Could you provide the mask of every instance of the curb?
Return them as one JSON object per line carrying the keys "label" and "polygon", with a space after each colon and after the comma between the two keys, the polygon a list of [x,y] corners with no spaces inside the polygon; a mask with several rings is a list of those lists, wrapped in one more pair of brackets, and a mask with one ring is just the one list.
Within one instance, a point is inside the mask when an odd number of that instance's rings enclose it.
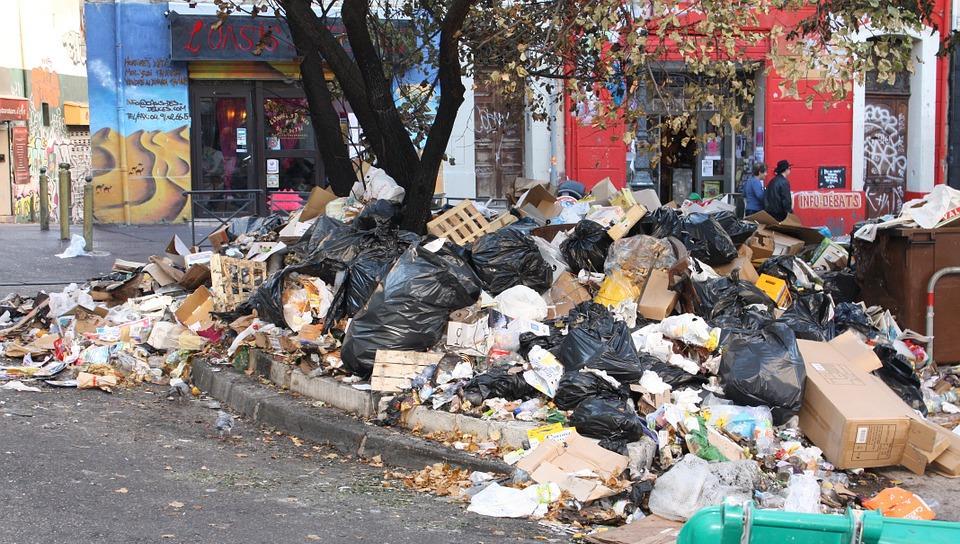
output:
{"label": "curb", "polygon": [[257,384],[244,375],[232,369],[215,370],[206,361],[194,360],[192,368],[192,377],[195,385],[235,411],[261,425],[269,426],[318,443],[331,446],[344,454],[367,458],[379,455],[384,464],[418,470],[435,463],[444,463],[472,471],[493,472],[508,474],[512,472],[512,467],[498,460],[481,459],[467,453],[445,447],[421,438],[386,427],[380,427],[354,418],[335,409],[317,407],[308,402],[296,399]]}

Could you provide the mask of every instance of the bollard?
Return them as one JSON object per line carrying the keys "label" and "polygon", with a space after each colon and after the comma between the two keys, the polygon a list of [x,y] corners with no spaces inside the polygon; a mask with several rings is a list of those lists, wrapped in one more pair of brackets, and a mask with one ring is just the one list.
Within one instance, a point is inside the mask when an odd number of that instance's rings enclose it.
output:
{"label": "bollard", "polygon": [[49,192],[47,172],[46,167],[40,167],[39,186],[39,219],[41,231],[49,231]]}
{"label": "bollard", "polygon": [[85,177],[84,191],[83,214],[83,234],[85,241],[84,250],[88,252],[93,251],[93,207],[94,189],[91,176]]}
{"label": "bollard", "polygon": [[69,240],[70,236],[70,190],[71,192],[70,165],[67,163],[61,163],[59,173],[59,206],[60,236],[61,240]]}

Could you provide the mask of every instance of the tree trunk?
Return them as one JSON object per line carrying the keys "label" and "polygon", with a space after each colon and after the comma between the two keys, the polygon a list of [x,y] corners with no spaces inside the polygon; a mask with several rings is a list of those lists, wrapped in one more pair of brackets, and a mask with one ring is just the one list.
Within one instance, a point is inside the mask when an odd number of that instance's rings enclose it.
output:
{"label": "tree trunk", "polygon": [[326,81],[322,59],[315,47],[300,47],[305,43],[313,43],[300,20],[290,19],[289,25],[295,46],[302,57],[301,66],[302,81],[309,107],[318,150],[322,158],[326,175],[330,181],[330,187],[337,196],[347,196],[359,176],[355,171],[341,128],[339,115],[333,104],[333,98]]}

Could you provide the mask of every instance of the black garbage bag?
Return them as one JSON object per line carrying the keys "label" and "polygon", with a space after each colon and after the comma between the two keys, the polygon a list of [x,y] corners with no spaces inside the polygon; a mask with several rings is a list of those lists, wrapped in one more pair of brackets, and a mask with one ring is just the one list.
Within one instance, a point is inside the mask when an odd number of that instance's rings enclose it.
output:
{"label": "black garbage bag", "polygon": [[548,351],[554,352],[564,340],[565,336],[562,328],[555,326],[556,320],[544,322],[549,328],[549,334],[546,336],[540,336],[531,332],[522,333],[519,338],[519,348],[517,352],[527,360],[530,351],[534,346],[538,346]]}
{"label": "black garbage bag", "polygon": [[756,271],[761,274],[766,274],[786,281],[789,289],[794,296],[798,291],[798,286],[805,285],[812,285],[820,279],[818,274],[804,261],[797,256],[789,255],[771,257],[764,261]]}
{"label": "black garbage bag", "polygon": [[362,310],[356,314],[346,332],[341,353],[344,364],[352,373],[365,377],[371,373],[376,350],[383,349],[420,351],[433,347],[443,336],[450,312],[475,303],[481,291],[480,281],[467,263],[447,243],[434,253],[418,245],[412,246],[399,258],[380,283]]}
{"label": "black garbage bag", "polygon": [[799,351],[794,333],[784,323],[772,323],[751,336],[733,337],[724,349],[719,370],[720,379],[728,398],[738,404],[752,406],[764,405],[771,408],[775,424],[780,425],[801,409],[805,377],[804,361]]}
{"label": "black garbage bag", "polygon": [[300,256],[300,260],[306,260],[307,256],[313,252],[320,243],[330,236],[336,236],[340,233],[344,233],[352,231],[353,227],[335,219],[325,216],[319,216],[301,237],[299,241],[293,246],[292,250]]}
{"label": "black garbage bag", "polygon": [[745,221],[738,219],[734,213],[727,211],[722,211],[712,214],[712,215],[728,235],[734,244],[740,245],[747,241],[758,229],[758,224],[751,221]]}
{"label": "black garbage bag", "polygon": [[701,213],[691,213],[684,218],[673,235],[681,240],[687,248],[692,256],[710,265],[722,265],[730,262],[738,256],[737,247],[723,228],[712,215]]}
{"label": "black garbage bag", "polygon": [[615,352],[627,360],[634,359],[639,365],[639,359],[632,343],[629,330],[624,322],[615,320],[607,308],[590,300],[576,306],[568,315],[569,324],[568,333],[555,353],[566,370],[580,370],[597,352],[608,350]]}
{"label": "black garbage bag", "polygon": [[398,227],[401,219],[400,212],[401,208],[401,204],[391,201],[382,199],[378,199],[366,205],[357,217],[354,219],[353,224],[358,230],[370,230],[378,228],[383,228]]}
{"label": "black garbage bag", "polygon": [[775,304],[769,296],[753,284],[743,280],[735,280],[725,277],[700,282],[692,282],[698,301],[696,308],[696,314],[710,322],[720,317],[740,313],[747,306],[757,304],[765,306],[771,312]]}
{"label": "black garbage bag", "polygon": [[487,398],[503,398],[507,400],[523,400],[534,396],[539,393],[524,380],[521,366],[493,366],[483,373],[476,376],[465,384],[462,391],[465,399],[475,406],[480,406]]}
{"label": "black garbage bag", "polygon": [[673,390],[676,390],[688,387],[696,389],[708,383],[708,379],[706,375],[702,374],[690,374],[681,368],[662,361],[655,361],[650,366],[649,370],[654,372],[665,382],[670,385]]}
{"label": "black garbage bag", "polygon": [[592,438],[617,442],[632,442],[637,440],[644,434],[646,426],[643,420],[629,404],[622,400],[599,397],[588,399],[581,402],[573,412],[569,421],[581,435]]}
{"label": "black garbage bag", "polygon": [[603,371],[621,383],[638,383],[644,371],[648,369],[651,361],[650,356],[642,362],[638,354],[634,351],[628,354],[621,353],[612,349],[608,346],[604,346],[603,349],[598,350],[586,363],[583,368],[595,369]]}
{"label": "black garbage bag", "polygon": [[834,305],[830,295],[822,292],[816,292],[798,296],[777,321],[785,324],[793,331],[798,339],[817,341],[829,341],[837,335],[834,323]]}
{"label": "black garbage bag", "polygon": [[680,230],[681,219],[679,211],[668,207],[663,206],[644,217],[641,221],[648,221],[651,227],[650,235],[657,238],[663,238],[672,236]]}
{"label": "black garbage bag", "polygon": [[629,392],[622,387],[618,388],[606,380],[592,372],[580,371],[570,371],[564,373],[560,380],[553,400],[560,410],[573,410],[583,401],[593,398],[604,398],[623,401],[629,398]]}
{"label": "black garbage bag", "polygon": [[920,411],[925,417],[928,413],[921,390],[921,381],[909,361],[897,352],[894,348],[883,345],[879,345],[874,348],[874,352],[882,362],[883,366],[872,373],[881,378],[902,400],[912,408]]}
{"label": "black garbage bag", "polygon": [[547,264],[531,236],[521,230],[510,226],[482,236],[474,242],[472,249],[471,263],[486,290],[495,296],[513,286],[524,285],[540,293],[545,292],[552,284],[552,268]]}
{"label": "black garbage bag", "polygon": [[360,252],[351,262],[346,264],[346,268],[338,274],[334,289],[334,298],[325,320],[327,327],[331,326],[344,317],[355,315],[366,303],[370,296],[396,260],[405,249],[403,244],[370,245]]}
{"label": "black garbage bag", "polygon": [[830,294],[836,304],[857,302],[861,300],[860,287],[855,274],[851,269],[846,268],[841,270],[824,272],[820,273],[820,276],[823,281],[824,290]]}
{"label": "black garbage bag", "polygon": [[228,231],[235,236],[245,234],[255,237],[263,236],[272,232],[280,230],[286,222],[288,216],[286,212],[278,211],[266,216],[250,216],[238,217],[231,220],[229,224]]}
{"label": "black garbage bag", "polygon": [[879,335],[879,331],[871,324],[867,315],[861,305],[848,302],[843,302],[836,305],[834,313],[834,320],[837,336],[849,329],[852,329],[870,338],[873,338]]}
{"label": "black garbage bag", "polygon": [[608,250],[613,241],[600,224],[589,220],[581,220],[576,226],[571,234],[561,245],[561,251],[566,262],[574,274],[582,270],[587,270],[591,272],[603,272]]}

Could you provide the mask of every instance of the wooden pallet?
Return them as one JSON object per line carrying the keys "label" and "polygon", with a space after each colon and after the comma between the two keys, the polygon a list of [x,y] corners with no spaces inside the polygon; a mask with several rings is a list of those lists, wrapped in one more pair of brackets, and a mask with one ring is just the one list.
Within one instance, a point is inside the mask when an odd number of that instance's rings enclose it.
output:
{"label": "wooden pallet", "polygon": [[508,212],[506,212],[489,222],[487,226],[482,230],[482,234],[487,234],[493,232],[509,225],[519,220],[518,218]]}
{"label": "wooden pallet", "polygon": [[428,366],[438,363],[444,355],[440,353],[427,353],[391,350],[377,350],[371,380],[371,390],[379,392],[397,392],[410,388],[410,380],[418,375]]}
{"label": "wooden pallet", "polygon": [[267,276],[267,263],[232,258],[214,254],[210,260],[211,290],[214,301],[214,309],[219,312],[232,311],[238,305],[246,301],[250,296],[265,280]]}
{"label": "wooden pallet", "polygon": [[464,245],[470,243],[485,233],[483,229],[490,224],[483,215],[479,213],[471,201],[466,200],[427,223],[428,232],[440,238],[446,238],[460,245]]}

